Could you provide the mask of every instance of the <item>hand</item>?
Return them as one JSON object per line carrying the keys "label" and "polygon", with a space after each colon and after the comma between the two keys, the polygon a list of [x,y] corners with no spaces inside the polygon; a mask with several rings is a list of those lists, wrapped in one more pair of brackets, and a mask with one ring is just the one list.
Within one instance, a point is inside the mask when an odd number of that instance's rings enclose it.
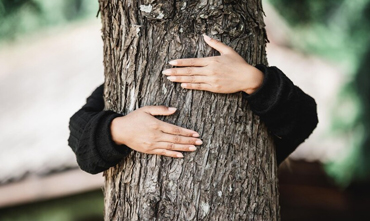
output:
{"label": "hand", "polygon": [[204,35],[205,42],[213,48],[220,52],[220,56],[201,58],[180,59],[169,61],[170,64],[181,68],[175,68],[164,70],[163,74],[167,75],[169,80],[173,82],[180,82],[182,87],[187,89],[202,90],[218,93],[233,93],[241,91],[251,94],[261,86],[263,81],[263,73],[256,68],[250,65],[236,52],[232,48],[227,46],[221,42]]}
{"label": "hand", "polygon": [[176,108],[170,108],[163,106],[146,106],[128,114],[128,115],[116,118],[112,121],[111,128],[112,139],[119,145],[123,144],[137,151],[149,154],[155,154],[178,158],[182,158],[183,154],[177,151],[195,151],[196,149],[195,145],[201,145],[202,141],[198,138],[199,134],[195,131],[183,128],[161,121],[154,117],[156,115],[170,115],[176,112]]}

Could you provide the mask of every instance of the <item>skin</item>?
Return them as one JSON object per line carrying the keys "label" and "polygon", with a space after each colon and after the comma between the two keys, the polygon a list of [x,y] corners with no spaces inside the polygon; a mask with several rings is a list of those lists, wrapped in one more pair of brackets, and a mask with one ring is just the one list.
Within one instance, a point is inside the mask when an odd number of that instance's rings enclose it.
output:
{"label": "skin", "polygon": [[[163,73],[169,81],[180,83],[182,88],[193,90],[201,90],[225,94],[234,93],[242,91],[248,94],[252,94],[262,85],[263,79],[263,73],[256,68],[250,65],[236,52],[230,47],[221,42],[204,35],[205,42],[210,46],[220,52],[220,56],[200,58],[177,59],[169,62],[174,68],[164,70]],[[146,106],[132,112],[128,115],[116,118],[112,121],[111,128],[112,139],[119,145],[125,145],[136,151],[148,154],[155,154],[178,158],[183,158],[182,151],[196,151],[196,145],[202,144],[199,134],[195,131],[180,127],[159,120],[154,116],[161,115],[167,116],[176,113],[176,108],[161,106]],[[132,125],[129,129],[126,125]]]}

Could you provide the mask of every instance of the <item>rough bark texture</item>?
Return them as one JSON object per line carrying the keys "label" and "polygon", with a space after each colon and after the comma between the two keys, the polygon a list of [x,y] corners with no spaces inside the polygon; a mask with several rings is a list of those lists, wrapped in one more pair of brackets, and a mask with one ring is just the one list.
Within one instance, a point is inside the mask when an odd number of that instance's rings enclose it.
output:
{"label": "rough bark texture", "polygon": [[161,73],[167,66],[169,60],[179,58],[215,56],[218,54],[203,42],[201,34],[205,33],[231,46],[251,64],[266,63],[265,45],[266,41],[261,0],[99,0],[104,44],[105,86],[105,94],[106,108],[124,114],[147,105],[165,105],[179,108],[174,116],[159,118],[165,121],[198,131],[204,143],[195,153],[185,153],[182,159],[143,154],[134,151],[118,165],[105,172],[105,220],[270,220],[279,220],[279,213],[275,151],[272,140],[268,135],[266,128],[249,109],[247,103],[239,93],[227,95],[181,89],[179,84],[169,82]]}

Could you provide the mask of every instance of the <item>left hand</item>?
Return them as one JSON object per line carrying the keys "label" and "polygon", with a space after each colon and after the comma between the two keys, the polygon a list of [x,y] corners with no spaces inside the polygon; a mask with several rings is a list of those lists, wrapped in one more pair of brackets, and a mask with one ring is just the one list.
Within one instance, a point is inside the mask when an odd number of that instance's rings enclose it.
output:
{"label": "left hand", "polygon": [[250,94],[257,90],[262,85],[264,74],[256,68],[250,65],[236,52],[230,47],[221,42],[204,35],[205,42],[210,46],[220,52],[220,56],[200,58],[177,59],[169,62],[170,64],[182,68],[173,68],[164,70],[163,74],[168,76],[169,81],[181,83],[181,87],[187,89],[202,90],[217,93],[225,93],[225,94],[243,91],[248,94]]}

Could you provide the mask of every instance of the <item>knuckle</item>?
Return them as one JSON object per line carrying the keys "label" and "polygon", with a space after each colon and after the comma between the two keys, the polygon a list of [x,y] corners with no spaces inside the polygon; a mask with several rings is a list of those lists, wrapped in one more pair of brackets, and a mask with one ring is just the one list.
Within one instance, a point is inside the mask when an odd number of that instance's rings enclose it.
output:
{"label": "knuckle", "polygon": [[176,134],[180,134],[181,133],[181,129],[180,129],[176,127],[175,126],[172,130],[173,133]]}
{"label": "knuckle", "polygon": [[195,88],[199,90],[202,88],[201,84],[195,84]]}
{"label": "knuckle", "polygon": [[191,76],[190,78],[190,82],[195,82],[195,76]]}
{"label": "knuckle", "polygon": [[190,67],[187,67],[186,69],[186,73],[189,75],[191,75],[193,71],[194,70]]}
{"label": "knuckle", "polygon": [[167,146],[167,149],[171,150],[175,149],[175,145],[173,143],[169,143]]}
{"label": "knuckle", "polygon": [[213,86],[217,89],[221,89],[221,85],[220,84],[216,84]]}
{"label": "knuckle", "polygon": [[153,146],[153,142],[149,141],[144,141],[144,144],[146,148],[151,148]]}
{"label": "knuckle", "polygon": [[143,144],[143,148],[145,152],[148,152],[152,149],[153,143],[149,141],[144,141]]}
{"label": "knuckle", "polygon": [[196,142],[196,139],[188,139],[187,142],[187,144],[192,144],[193,146]]}
{"label": "knuckle", "polygon": [[195,59],[190,59],[190,65],[193,66],[195,65]]}
{"label": "knuckle", "polygon": [[173,136],[173,140],[175,143],[179,143],[181,140],[182,139],[178,136]]}
{"label": "knuckle", "polygon": [[149,138],[152,140],[156,140],[158,138],[156,134],[152,133],[149,135]]}
{"label": "knuckle", "polygon": [[159,124],[156,122],[150,124],[150,128],[154,130],[158,130],[159,128]]}

